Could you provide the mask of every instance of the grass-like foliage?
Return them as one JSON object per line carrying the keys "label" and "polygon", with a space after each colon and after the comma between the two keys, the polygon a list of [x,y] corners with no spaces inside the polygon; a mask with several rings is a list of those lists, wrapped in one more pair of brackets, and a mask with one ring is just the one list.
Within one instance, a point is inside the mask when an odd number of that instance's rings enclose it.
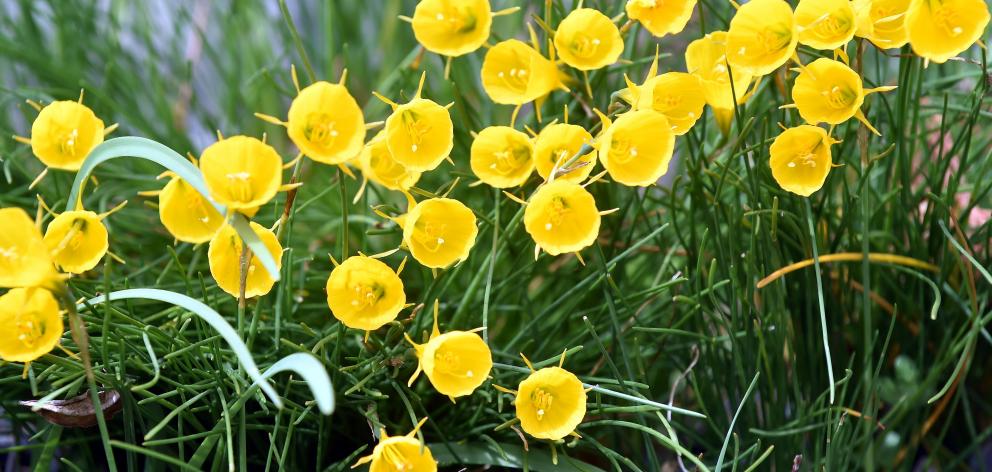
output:
{"label": "grass-like foliage", "polygon": [[[55,211],[72,208],[74,173],[53,169],[32,188],[44,165],[12,135],[30,136],[35,104],[74,99],[85,89],[84,102],[120,136],[137,136],[197,157],[222,134],[263,137],[287,163],[299,152],[284,129],[252,116],[257,113],[283,118],[296,93],[291,65],[302,88],[321,79],[335,84],[347,68],[346,86],[369,123],[385,120],[392,110],[373,91],[402,105],[414,97],[425,71],[422,96],[449,107],[455,137],[450,161],[423,175],[410,192],[417,201],[444,195],[463,203],[476,215],[476,242],[465,261],[435,271],[410,258],[400,274],[408,306],[396,319],[368,333],[347,327],[329,311],[325,287],[332,269],[350,256],[387,253],[400,245],[404,230],[391,219],[407,210],[407,197],[337,168],[306,158],[284,169],[283,183],[303,183],[279,193],[250,219],[274,230],[283,249],[279,279],[266,295],[238,300],[211,278],[207,245],[176,242],[159,221],[158,200],[141,193],[163,188],[161,163],[121,157],[98,164],[79,195],[82,206],[99,214],[129,203],[106,219],[111,252],[93,269],[69,278],[59,304],[80,303],[56,349],[28,364],[0,361],[0,467],[80,470],[345,470],[373,451],[383,429],[393,438],[409,433],[426,444],[443,470],[529,469],[534,470],[986,470],[992,445],[992,311],[992,116],[987,95],[992,84],[985,46],[974,46],[944,64],[928,63],[908,45],[883,51],[860,36],[847,44],[845,55],[799,45],[798,60],[806,67],[819,57],[845,59],[868,88],[898,86],[866,97],[862,111],[879,136],[855,118],[830,128],[833,167],[822,186],[807,198],[783,189],[770,164],[770,146],[779,134],[806,122],[791,105],[798,67],[793,61],[764,76],[743,103],[728,112],[729,130],[722,132],[711,108],[676,143],[665,177],[646,187],[623,186],[611,174],[587,186],[604,215],[595,242],[578,253],[536,255],[521,204],[545,181],[536,174],[505,193],[478,181],[468,161],[474,134],[489,126],[514,124],[521,131],[567,120],[601,137],[599,110],[614,120],[627,109],[624,75],[640,85],[660,46],[658,72],[685,71],[685,46],[710,32],[728,29],[736,5],[725,0],[699,0],[684,31],[657,39],[637,21],[624,25],[621,60],[587,73],[561,65],[563,85],[536,108],[494,104],[479,75],[487,48],[505,39],[536,40],[547,57],[550,35],[576,2],[492,0],[494,12],[519,5],[520,11],[494,17],[488,46],[450,61],[423,49],[402,17],[414,15],[413,0],[92,2],[83,0],[10,0],[0,4],[0,208],[21,207],[34,216],[40,197]],[[537,439],[516,420],[512,391],[534,369],[561,364],[589,388],[584,419],[562,442]],[[477,329],[493,354],[491,376],[470,395],[449,399],[423,377],[409,384],[422,348],[410,345],[428,341],[436,299],[441,333]],[[114,406],[97,411],[90,430],[59,426],[19,403],[28,400],[98,399],[98,391],[120,394]],[[584,0],[622,26],[625,1]],[[411,254],[403,249],[379,258],[394,270]],[[142,154],[138,141],[116,141],[122,156]],[[240,214],[236,218],[256,253],[263,247]],[[39,210],[43,231],[52,216]],[[185,161],[191,183],[199,171]]]}

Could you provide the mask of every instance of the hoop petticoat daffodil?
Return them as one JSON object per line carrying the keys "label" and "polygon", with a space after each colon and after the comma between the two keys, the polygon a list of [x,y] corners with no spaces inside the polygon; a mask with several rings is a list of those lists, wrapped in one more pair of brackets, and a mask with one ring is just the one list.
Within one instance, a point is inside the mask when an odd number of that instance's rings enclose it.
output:
{"label": "hoop petticoat daffodil", "polygon": [[657,76],[658,58],[657,52],[642,85],[637,86],[624,74],[628,94],[620,95],[629,99],[633,109],[653,110],[662,114],[668,119],[673,135],[684,135],[703,114],[703,108],[706,103],[706,96],[701,79],[694,74],[678,72],[670,72]]}
{"label": "hoop petticoat daffodil", "polygon": [[0,233],[0,287],[6,288],[25,287],[47,287],[61,278],[55,268],[49,248],[45,243],[39,228],[23,209],[15,207],[0,208],[0,225],[3,229]]}
{"label": "hoop petticoat daffodil", "polygon": [[362,110],[344,85],[347,78],[347,70],[344,70],[338,83],[318,81],[300,90],[294,67],[291,73],[297,93],[289,108],[287,122],[271,116],[256,112],[255,116],[268,122],[286,127],[290,138],[302,154],[317,162],[332,165],[341,165],[356,156],[362,148],[366,134],[366,125]]}
{"label": "hoop petticoat daffodil", "polygon": [[691,17],[696,4],[696,0],[628,0],[625,9],[628,18],[640,22],[653,36],[662,37],[668,34],[677,34],[683,30]]}
{"label": "hoop petticoat daffodil", "polygon": [[43,179],[49,169],[75,171],[79,170],[84,160],[94,148],[103,142],[105,136],[117,128],[117,124],[105,127],[103,121],[97,117],[91,109],[83,104],[84,94],[81,90],[78,101],[56,101],[44,106],[32,100],[26,102],[39,112],[32,124],[30,138],[15,135],[13,138],[17,141],[31,146],[33,154],[47,167],[28,187],[32,188]]}
{"label": "hoop petticoat daffodil", "polygon": [[560,73],[555,62],[555,48],[550,46],[550,59],[543,57],[536,47],[515,39],[509,39],[496,44],[486,52],[480,72],[483,88],[489,97],[497,104],[521,105],[533,101],[538,101],[556,89],[568,90],[561,80]]}
{"label": "hoop petticoat daffodil", "polygon": [[366,144],[359,155],[358,162],[364,178],[391,190],[398,191],[405,191],[415,185],[421,176],[421,172],[409,169],[395,159],[389,149],[385,136],[384,131],[380,131],[373,139]]}
{"label": "hoop petticoat daffodil", "polygon": [[611,19],[597,10],[589,8],[579,8],[570,12],[559,24],[554,34],[554,45],[562,61],[573,68],[584,71],[595,70],[616,63],[624,48],[624,43],[619,30]]}
{"label": "hoop petticoat daffodil", "polygon": [[792,89],[792,97],[795,104],[782,106],[785,108],[794,106],[805,121],[814,125],[818,123],[839,124],[853,117],[859,120],[875,134],[880,134],[868,121],[860,109],[866,96],[872,93],[894,90],[896,86],[886,86],[869,89],[863,89],[861,77],[844,63],[826,58],[820,58],[803,67],[795,68],[799,72]]}
{"label": "hoop petticoat daffodil", "polygon": [[377,329],[395,319],[401,310],[405,307],[406,299],[403,283],[399,276],[405,264],[405,258],[395,273],[388,265],[373,257],[360,255],[350,257],[334,267],[326,283],[327,303],[334,317],[350,328],[371,331]]}
{"label": "hoop petticoat daffodil", "polygon": [[793,12],[789,4],[783,0],[752,0],[740,6],[732,19],[727,34],[726,52],[728,62],[735,68],[754,76],[762,76],[770,73],[787,62],[795,53],[799,37]]}
{"label": "hoop petticoat daffodil", "polygon": [[109,211],[101,214],[81,209],[67,211],[57,215],[48,225],[43,239],[50,252],[55,265],[64,272],[72,274],[79,274],[94,268],[109,250],[108,232],[102,221],[126,205],[126,201]]}
{"label": "hoop petticoat daffodil", "polygon": [[457,397],[470,395],[487,379],[492,367],[492,355],[488,346],[477,333],[481,328],[469,331],[450,331],[443,334],[439,331],[438,324],[439,302],[435,300],[433,314],[434,318],[432,331],[429,340],[423,344],[418,344],[405,333],[406,340],[414,347],[418,360],[417,369],[408,381],[410,387],[423,370],[430,382],[438,392],[449,397],[453,403]]}
{"label": "hoop petticoat daffodil", "polygon": [[800,0],[794,12],[797,29],[799,33],[799,43],[821,50],[830,50],[841,48],[853,39],[856,29],[855,13],[850,0]]}
{"label": "hoop petticoat daffodil", "polygon": [[227,138],[219,137],[218,141],[205,149],[201,155],[199,166],[211,196],[218,204],[226,206],[229,211],[237,211],[250,217],[254,215],[260,206],[270,201],[281,188],[282,178],[282,161],[275,149],[259,139],[246,136],[234,136]]}
{"label": "hoop petticoat daffodil", "polygon": [[437,464],[429,448],[414,436],[428,418],[423,418],[411,432],[403,436],[387,436],[385,429],[380,429],[380,441],[374,448],[372,454],[359,459],[351,468],[355,468],[361,465],[370,464],[369,472],[436,472]]}
{"label": "hoop petticoat daffodil", "polygon": [[62,317],[56,298],[47,290],[36,286],[26,288],[13,288],[0,297],[0,334],[0,359],[9,362],[18,362],[29,363],[50,352],[57,344],[63,333]]}
{"label": "hoop petticoat daffodil", "polygon": [[[542,129],[535,139],[535,148],[534,159],[537,172],[546,181],[552,179],[554,173],[558,173],[562,170],[568,170],[563,174],[554,178],[558,180],[581,182],[588,178],[596,164],[596,151],[591,147],[587,147],[588,151],[577,159],[573,164],[568,162],[585,146],[591,146],[593,139],[592,135],[581,126],[568,123],[566,108],[564,123],[552,123]],[[569,164],[569,169],[564,169],[565,164]]]}
{"label": "hoop petticoat daffodil", "polygon": [[674,149],[675,136],[671,125],[665,115],[650,109],[640,109],[623,113],[613,123],[604,115],[599,113],[605,131],[595,144],[598,149],[599,159],[613,180],[627,186],[647,186],[655,184],[659,178],[667,172]]}
{"label": "hoop petticoat daffodil", "polygon": [[404,104],[398,104],[374,91],[373,95],[392,107],[392,112],[385,122],[385,140],[393,159],[403,165],[407,170],[423,172],[435,169],[440,163],[448,157],[453,147],[454,134],[452,121],[448,110],[452,105],[442,106],[435,102],[421,97],[426,76],[426,70],[421,76],[414,98]]}
{"label": "hoop petticoat daffodil", "polygon": [[165,172],[159,177],[170,177],[169,181],[161,191],[143,193],[143,195],[150,195],[157,194],[159,203],[158,207],[160,220],[170,234],[179,241],[195,244],[200,244],[210,241],[224,223],[224,216],[219,213],[212,203],[187,182],[172,172]]}
{"label": "hoop petticoat daffodil", "polygon": [[906,12],[905,27],[909,43],[916,54],[936,63],[942,63],[963,52],[980,40],[990,20],[989,7],[984,0],[911,0]]}
{"label": "hoop petticoat daffodil", "polygon": [[466,259],[475,243],[478,232],[475,214],[460,201],[443,197],[427,199],[413,205],[405,215],[400,219],[403,230],[403,241],[410,253],[420,264],[433,269],[445,268]]}
{"label": "hoop petticoat daffodil", "polygon": [[546,367],[536,371],[524,354],[520,355],[532,373],[519,384],[517,391],[495,386],[498,390],[515,395],[514,403],[516,411],[516,416],[525,432],[536,438],[558,441],[570,435],[579,437],[575,430],[584,418],[586,411],[587,391],[576,375],[563,368],[566,353],[563,353],[558,366]]}
{"label": "hoop petticoat daffodil", "polygon": [[[221,289],[235,298],[239,297],[242,267],[243,241],[234,228],[228,224],[224,224],[211,240],[209,245],[208,256],[209,266],[211,274]],[[274,285],[274,280],[267,270],[261,267],[261,262],[258,256],[249,252],[250,256],[246,269],[245,287],[245,298],[251,298],[267,294]],[[254,222],[250,222],[250,226],[274,258],[277,268],[281,268],[282,247],[273,231]]]}
{"label": "hoop petticoat daffodil", "polygon": [[427,50],[444,56],[455,57],[473,52],[482,46],[489,37],[493,17],[505,15],[518,11],[520,7],[513,7],[491,13],[490,1],[486,0],[422,0],[417,4],[412,18],[399,17],[411,23],[415,38]]}
{"label": "hoop petticoat daffodil", "polygon": [[801,125],[783,131],[770,146],[770,164],[772,175],[781,188],[801,196],[807,197],[822,187],[833,165],[830,146],[838,142],[829,136],[826,130],[813,125]]}
{"label": "hoop petticoat daffodil", "polygon": [[[735,106],[744,103],[754,88],[750,86],[754,77],[744,70],[728,66],[726,50],[727,33],[723,31],[715,31],[690,43],[685,53],[686,70],[700,79],[706,101],[712,108],[718,125],[724,134],[728,133]],[[733,79],[731,84],[731,74]]]}
{"label": "hoop petticoat daffodil", "polygon": [[534,169],[534,145],[531,139],[524,133],[507,126],[491,126],[482,130],[474,137],[470,151],[470,165],[473,172],[481,181],[495,188],[515,187],[524,184]]}
{"label": "hoop petticoat daffodil", "polygon": [[889,49],[902,47],[909,41],[906,26],[906,13],[911,0],[853,0],[853,7],[855,12],[856,26],[856,36],[868,39],[880,49]]}
{"label": "hoop petticoat daffodil", "polygon": [[601,213],[597,208],[594,197],[582,185],[564,180],[554,180],[539,187],[526,203],[524,218],[525,229],[531,236],[538,248],[553,256],[565,253],[577,253],[595,242],[598,236],[601,222]]}

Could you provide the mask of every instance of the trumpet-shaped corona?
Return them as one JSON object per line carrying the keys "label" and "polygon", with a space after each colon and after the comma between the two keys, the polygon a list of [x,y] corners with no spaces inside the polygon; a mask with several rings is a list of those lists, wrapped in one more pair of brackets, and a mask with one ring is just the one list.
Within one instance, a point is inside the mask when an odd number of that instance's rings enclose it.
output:
{"label": "trumpet-shaped corona", "polygon": [[916,54],[936,63],[942,63],[966,50],[981,38],[989,22],[990,17],[988,4],[982,0],[912,0],[906,12],[905,27],[909,43]]}
{"label": "trumpet-shaped corona", "polygon": [[740,69],[754,76],[762,76],[770,73],[788,61],[795,52],[799,37],[793,12],[788,3],[783,0],[751,0],[740,7],[731,21],[727,36],[726,48],[728,61],[736,70]]}
{"label": "trumpet-shaped corona", "polygon": [[83,273],[94,268],[107,252],[109,246],[107,229],[101,220],[101,216],[91,211],[79,210],[62,212],[49,223],[44,238],[44,242],[49,249],[56,265],[64,272],[75,274]]}
{"label": "trumpet-shaped corona", "polygon": [[39,229],[24,210],[14,207],[0,208],[0,225],[3,229],[0,233],[0,287],[10,288],[15,287],[30,287],[43,286],[57,277],[52,258]]}
{"label": "trumpet-shaped corona", "polygon": [[471,145],[470,158],[470,165],[476,176],[483,182],[495,188],[504,188],[522,185],[532,173],[534,166],[534,145],[526,134],[506,126],[492,126],[484,129],[478,134]]}
{"label": "trumpet-shaped corona", "polygon": [[854,71],[841,62],[825,58],[820,58],[801,69],[792,89],[792,97],[800,114],[804,120],[811,124],[823,122],[831,124],[839,124],[855,116],[863,103],[865,94],[860,76]]}
{"label": "trumpet-shaped corona", "polygon": [[455,57],[470,53],[482,46],[489,37],[492,20],[491,6],[488,0],[422,0],[417,4],[412,20],[413,32],[418,42],[426,49],[432,52],[446,56]]}
{"label": "trumpet-shaped corona", "polygon": [[163,189],[159,195],[159,214],[161,222],[173,237],[180,241],[196,244],[210,241],[224,223],[224,218],[208,200],[189,184],[177,176],[173,176]]}
{"label": "trumpet-shaped corona", "polygon": [[200,160],[200,167],[210,194],[216,202],[233,210],[254,214],[258,207],[270,201],[278,191],[282,180],[282,161],[274,148],[255,138],[244,136],[235,136],[216,142],[205,149]]}
{"label": "trumpet-shaped corona", "polygon": [[403,284],[398,275],[386,264],[376,259],[365,256],[352,256],[333,269],[326,283],[327,302],[333,316],[350,328],[369,331],[374,330],[395,319],[406,303],[406,299]]}
{"label": "trumpet-shaped corona", "polygon": [[563,180],[555,180],[539,187],[530,199],[525,209],[524,218],[525,229],[541,249],[552,255],[579,251],[593,244],[598,236],[601,221],[601,217],[592,194],[579,184]]}
{"label": "trumpet-shaped corona", "polygon": [[906,13],[911,0],[853,0],[853,7],[855,12],[856,26],[856,35],[868,39],[880,49],[889,49],[902,47],[909,41],[906,26]]}
{"label": "trumpet-shaped corona", "polygon": [[589,176],[596,163],[596,154],[591,147],[572,164],[567,162],[580,151],[584,145],[592,144],[593,139],[590,133],[580,126],[572,124],[556,123],[546,127],[540,132],[535,141],[535,166],[539,175],[546,180],[550,180],[554,171],[565,170],[566,172],[554,178],[574,182],[582,182]]}
{"label": "trumpet-shaped corona", "polygon": [[422,265],[432,268],[443,268],[466,259],[475,243],[478,231],[475,214],[460,201],[447,198],[432,198],[416,203],[403,218],[403,239],[412,256]]}
{"label": "trumpet-shaped corona", "polygon": [[821,188],[832,166],[832,160],[830,146],[835,142],[823,128],[810,125],[803,125],[784,130],[770,146],[770,165],[773,177],[784,190],[806,197]]}
{"label": "trumpet-shaped corona", "polygon": [[380,440],[373,450],[372,454],[359,459],[351,468],[355,468],[361,465],[369,464],[369,472],[436,472],[437,464],[429,448],[414,437],[417,431],[427,418],[424,418],[413,431],[403,436],[388,436],[383,428],[380,433]]}
{"label": "trumpet-shaped corona", "polygon": [[390,103],[393,107],[393,112],[386,120],[384,132],[387,145],[393,159],[403,165],[407,170],[421,172],[432,170],[448,157],[453,147],[454,138],[453,125],[447,108],[420,96],[422,89],[418,89],[416,96],[409,102],[401,105]]}
{"label": "trumpet-shaped corona", "polygon": [[502,104],[521,105],[541,98],[557,88],[563,88],[556,64],[525,43],[515,39],[509,39],[496,44],[487,51],[482,64],[481,73],[483,87],[487,94],[495,103]]}
{"label": "trumpet-shaped corona", "polygon": [[360,107],[344,85],[318,81],[301,90],[290,106],[286,125],[289,137],[305,156],[316,161],[327,164],[341,164],[357,155],[362,148],[366,133],[364,118]]}
{"label": "trumpet-shaped corona", "polygon": [[411,386],[422,370],[437,391],[453,400],[458,397],[469,395],[486,380],[492,367],[492,355],[488,346],[479,335],[472,331],[452,331],[442,334],[438,328],[438,304],[435,302],[433,331],[426,344],[417,344],[406,334],[407,339],[414,348],[418,358],[418,368],[408,382]]}
{"label": "trumpet-shaped corona", "polygon": [[[234,297],[239,297],[241,275],[243,242],[237,232],[232,226],[225,224],[215,235],[209,244],[208,255],[209,265],[211,274],[221,289]],[[257,255],[252,254],[247,266],[247,274],[245,286],[245,298],[251,298],[267,294],[274,285],[274,281],[262,265]],[[251,221],[250,227],[261,240],[273,256],[275,260],[277,268],[281,268],[282,247],[272,231]]]}
{"label": "trumpet-shaped corona", "polygon": [[407,190],[418,182],[422,172],[409,170],[405,166],[394,159],[386,141],[384,132],[379,132],[363,149],[359,156],[359,165],[364,176],[370,180],[390,190],[402,191]]}
{"label": "trumpet-shaped corona", "polygon": [[623,40],[617,27],[612,20],[597,10],[589,8],[580,8],[569,13],[560,23],[554,35],[554,44],[562,61],[570,66],[580,70],[595,70],[612,64],[617,61],[624,48]]}
{"label": "trumpet-shaped corona", "polygon": [[671,126],[672,133],[676,135],[683,135],[691,128],[702,115],[703,108],[706,103],[706,96],[702,82],[696,75],[682,72],[670,72],[647,79],[644,84],[638,87],[638,100],[636,105],[637,109],[652,109],[664,115]]}
{"label": "trumpet-shaped corona", "polygon": [[15,288],[0,297],[0,334],[0,359],[10,362],[31,362],[52,350],[57,344],[63,332],[62,320],[57,301],[49,291],[39,288]]}
{"label": "trumpet-shaped corona", "polygon": [[652,34],[657,37],[662,37],[668,34],[676,34],[682,31],[688,22],[696,5],[696,0],[628,0],[626,7],[627,16],[632,20],[638,21]]}
{"label": "trumpet-shaped corona", "polygon": [[674,134],[670,123],[664,115],[651,109],[631,111],[623,114],[609,127],[600,139],[599,158],[614,181],[629,186],[646,186],[654,184],[667,170],[674,151]]}
{"label": "trumpet-shaped corona", "polygon": [[516,416],[520,420],[522,429],[532,436],[540,439],[559,440],[572,433],[584,418],[586,411],[586,393],[580,380],[572,373],[560,367],[546,367],[532,373],[520,383],[515,400]]}
{"label": "trumpet-shaped corona", "polygon": [[833,50],[843,46],[853,39],[856,29],[855,13],[850,0],[801,0],[795,10],[795,17],[797,28],[799,32],[799,43],[821,50]]}
{"label": "trumpet-shaped corona", "polygon": [[104,141],[104,122],[98,118],[90,108],[76,101],[57,101],[43,107],[32,125],[30,142],[34,155],[49,168],[77,171],[92,149]]}
{"label": "trumpet-shaped corona", "polygon": [[726,51],[726,32],[716,31],[690,43],[685,52],[687,71],[700,79],[706,101],[713,109],[717,122],[725,134],[728,130],[735,106],[744,102],[749,94],[748,89],[753,78],[748,72],[728,66]]}

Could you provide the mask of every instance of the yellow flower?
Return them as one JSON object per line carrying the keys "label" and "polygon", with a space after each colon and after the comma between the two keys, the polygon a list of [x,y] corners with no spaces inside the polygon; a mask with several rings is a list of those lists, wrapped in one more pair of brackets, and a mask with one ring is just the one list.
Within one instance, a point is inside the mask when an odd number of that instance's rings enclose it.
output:
{"label": "yellow flower", "polygon": [[[535,164],[538,174],[546,180],[550,180],[553,170],[564,168],[565,164],[581,149],[583,145],[590,144],[593,140],[592,136],[580,126],[566,123],[555,123],[546,127],[540,132],[535,141]],[[569,167],[570,171],[554,179],[576,182],[582,182],[589,176],[596,162],[596,155],[593,149],[589,147],[589,151]]]}
{"label": "yellow flower", "polygon": [[560,23],[554,35],[554,44],[563,62],[574,68],[584,71],[598,69],[615,63],[624,49],[624,42],[617,27],[612,20],[597,10],[588,8],[579,8],[568,14]]}
{"label": "yellow flower", "polygon": [[453,401],[458,397],[469,395],[486,380],[492,367],[492,355],[488,346],[475,331],[452,331],[441,334],[438,327],[438,302],[435,300],[433,330],[428,342],[424,344],[417,344],[405,333],[406,340],[415,348],[419,365],[407,384],[411,386],[422,370],[438,392],[449,397]]}
{"label": "yellow flower", "polygon": [[425,418],[418,423],[413,431],[404,436],[388,436],[383,428],[380,433],[380,441],[375,447],[371,455],[361,458],[351,468],[355,468],[361,465],[370,463],[369,472],[436,472],[437,465],[429,448],[415,438],[416,433],[426,420]]}
{"label": "yellow flower", "polygon": [[656,37],[662,37],[668,34],[677,34],[683,30],[691,16],[696,4],[696,0],[628,0],[626,7],[627,16],[632,20],[638,21]]}
{"label": "yellow flower", "polygon": [[578,251],[593,244],[598,236],[601,218],[593,196],[582,186],[576,183],[563,180],[554,180],[538,188],[527,203],[524,215],[525,228],[534,240],[538,247],[552,255]]}
{"label": "yellow flower", "polygon": [[792,90],[792,97],[802,118],[811,124],[823,122],[831,124],[839,124],[853,117],[861,107],[864,99],[864,93],[861,78],[857,73],[841,62],[825,58],[820,58],[801,69]]}
{"label": "yellow flower", "polygon": [[[725,134],[729,128],[735,104],[743,104],[748,96],[748,89],[752,79],[751,75],[743,70],[735,68],[728,68],[726,52],[726,43],[727,33],[722,31],[716,31],[692,42],[688,46],[685,53],[685,59],[688,72],[698,77],[701,81],[706,101],[713,109],[716,120]],[[731,86],[731,74],[734,78]]]}
{"label": "yellow flower", "polygon": [[405,166],[394,159],[386,142],[384,132],[380,131],[363,149],[359,157],[359,165],[364,176],[368,179],[388,189],[400,191],[407,190],[418,182],[422,172],[409,170]]}
{"label": "yellow flower", "polygon": [[544,57],[532,47],[516,39],[509,39],[496,44],[487,51],[482,64],[481,73],[483,88],[494,102],[500,104],[521,105],[541,98],[557,88],[566,89],[560,80],[558,68],[553,61]]}
{"label": "yellow flower", "polygon": [[212,198],[218,203],[226,206],[230,209],[253,215],[257,208],[271,200],[280,188],[282,176],[282,159],[272,147],[255,138],[244,136],[235,136],[216,142],[205,149],[200,160],[200,167]]}
{"label": "yellow flower", "polygon": [[384,130],[386,143],[393,158],[408,170],[422,172],[433,170],[449,155],[453,147],[453,127],[448,108],[428,99],[421,98],[426,72],[422,76],[416,93],[413,99],[407,103],[400,105],[376,93],[376,97],[390,105],[393,111],[386,121]]}
{"label": "yellow flower", "polygon": [[421,0],[416,7],[412,20],[413,31],[417,41],[430,51],[446,56],[455,57],[470,53],[482,46],[489,37],[493,14],[490,11],[489,0]]}
{"label": "yellow flower", "polygon": [[326,283],[327,302],[333,316],[350,328],[372,331],[393,320],[404,307],[406,300],[403,284],[397,273],[384,263],[376,259],[362,255],[350,257],[333,269]]}
{"label": "yellow flower", "polygon": [[604,122],[606,129],[599,142],[599,159],[615,182],[630,186],[646,186],[654,184],[659,178],[667,172],[669,162],[673,154],[675,137],[670,124],[664,115],[653,110],[636,110],[622,114],[611,126]]}
{"label": "yellow flower", "polygon": [[636,88],[637,103],[635,108],[640,109],[654,110],[664,115],[671,126],[672,133],[676,135],[684,135],[702,115],[703,108],[706,103],[706,97],[701,80],[696,75],[679,72],[669,72],[664,74],[651,77],[642,85]]}
{"label": "yellow flower", "polygon": [[171,179],[159,194],[159,212],[160,220],[172,236],[180,241],[198,244],[209,241],[217,232],[224,223],[223,217],[206,198],[190,185],[178,176],[173,175]]}
{"label": "yellow flower", "polygon": [[880,49],[900,48],[908,42],[908,34],[905,26],[906,13],[911,0],[853,0],[856,22],[856,35],[868,39]]}
{"label": "yellow flower", "polygon": [[[221,289],[234,297],[239,297],[241,272],[242,248],[243,241],[232,226],[225,224],[217,233],[210,242],[208,252],[208,259],[211,274]],[[247,269],[247,275],[245,287],[245,297],[250,298],[267,294],[274,285],[274,281],[269,274],[262,266],[257,255],[252,254]],[[261,240],[275,259],[277,268],[281,268],[281,260],[282,248],[274,233],[270,230],[252,221],[249,226]]]}
{"label": "yellow flower", "polygon": [[44,236],[44,242],[49,249],[56,265],[64,272],[75,274],[83,273],[94,268],[106,253],[109,247],[107,230],[102,222],[103,216],[91,211],[80,210],[62,212],[50,222]]}
{"label": "yellow flower", "polygon": [[783,0],[751,0],[740,7],[730,23],[726,47],[729,63],[734,67],[755,76],[762,76],[770,73],[785,63],[794,55],[799,38],[793,13],[788,3]]}
{"label": "yellow flower", "polygon": [[990,18],[988,3],[982,0],[912,0],[906,12],[905,27],[910,45],[916,54],[933,62],[942,63],[966,50],[981,38]]}
{"label": "yellow flower", "polygon": [[306,156],[318,162],[335,165],[343,163],[360,152],[366,135],[365,121],[361,109],[342,83],[334,84],[324,81],[318,81],[300,91],[291,103],[286,124],[289,137]]}
{"label": "yellow flower", "polygon": [[0,297],[0,334],[0,359],[9,362],[31,362],[52,350],[57,344],[63,332],[62,320],[57,301],[49,291],[39,288],[15,288]]}
{"label": "yellow flower", "polygon": [[45,244],[39,229],[24,210],[14,207],[0,209],[0,225],[3,229],[0,233],[0,287],[32,287],[45,285],[57,276],[49,250]]}
{"label": "yellow flower", "polygon": [[402,219],[403,233],[403,241],[415,259],[424,266],[432,268],[444,268],[467,258],[475,242],[478,231],[475,214],[458,200],[446,198],[430,198],[414,205]]}
{"label": "yellow flower", "polygon": [[586,393],[580,380],[572,373],[560,367],[547,367],[533,372],[520,384],[515,399],[516,416],[520,420],[522,429],[532,436],[540,439],[559,440],[572,433],[583,419],[586,411]]}
{"label": "yellow flower", "polygon": [[34,155],[49,168],[77,171],[92,149],[103,142],[105,131],[103,121],[96,117],[92,110],[78,101],[56,101],[42,108],[32,125],[30,142]]}
{"label": "yellow flower", "polygon": [[810,125],[803,125],[783,131],[770,146],[770,165],[773,177],[784,190],[803,196],[808,196],[821,188],[832,166],[830,146],[836,142],[821,128]]}
{"label": "yellow flower", "polygon": [[866,95],[877,92],[890,90],[896,88],[888,86],[864,90],[859,75],[843,63],[825,58],[821,58],[801,68],[791,93],[796,107],[804,120],[811,124],[823,122],[830,124],[839,124],[853,117],[864,123],[873,133],[879,134],[867,121],[860,109]]}
{"label": "yellow flower", "polygon": [[534,167],[534,145],[526,134],[506,126],[492,126],[484,129],[476,136],[471,146],[470,156],[470,164],[474,173],[483,182],[495,188],[504,188],[522,185],[529,177]]}
{"label": "yellow flower", "polygon": [[856,29],[855,14],[850,0],[800,0],[795,10],[795,17],[800,43],[817,49],[828,50],[840,48],[852,40]]}

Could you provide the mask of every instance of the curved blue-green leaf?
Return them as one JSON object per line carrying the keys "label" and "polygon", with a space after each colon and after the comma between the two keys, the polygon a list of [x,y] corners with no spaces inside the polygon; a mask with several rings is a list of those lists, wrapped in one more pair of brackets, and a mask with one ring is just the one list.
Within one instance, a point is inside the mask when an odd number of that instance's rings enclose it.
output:
{"label": "curved blue-green leaf", "polygon": [[310,388],[319,409],[325,415],[331,415],[335,407],[335,402],[333,388],[329,375],[320,361],[310,353],[300,353],[292,354],[282,358],[262,373],[262,378],[267,379],[280,372],[293,371],[300,375]]}
{"label": "curved blue-green leaf", "polygon": [[[101,163],[117,158],[126,157],[140,158],[154,162],[173,172],[188,183],[195,189],[222,214],[226,214],[226,207],[218,204],[211,198],[204,179],[199,169],[187,159],[161,143],[145,138],[128,136],[110,139],[102,143],[92,150],[83,163],[74,180],[66,206],[67,210],[76,208],[81,202],[81,196],[86,183],[94,169]],[[230,222],[245,243],[259,259],[272,278],[278,282],[280,275],[274,254],[271,254],[256,234],[250,230],[247,220],[243,215],[235,214]]]}
{"label": "curved blue-green leaf", "polygon": [[[274,389],[260,372],[247,347],[234,329],[220,314],[200,301],[179,293],[157,289],[126,289],[95,297],[85,302],[91,305],[126,299],[145,299],[166,302],[183,308],[197,315],[215,329],[230,346],[248,375],[265,393],[277,407],[282,408],[282,400]],[[81,310],[85,308],[85,304],[78,304],[77,309]]]}

